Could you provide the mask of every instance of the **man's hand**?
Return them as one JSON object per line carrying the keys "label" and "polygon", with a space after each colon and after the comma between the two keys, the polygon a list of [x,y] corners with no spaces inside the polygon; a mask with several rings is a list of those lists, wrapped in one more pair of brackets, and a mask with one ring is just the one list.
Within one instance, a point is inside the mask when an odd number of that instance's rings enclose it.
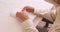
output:
{"label": "man's hand", "polygon": [[16,18],[17,17],[22,20],[24,21],[28,19],[29,18],[27,14],[23,12],[17,12],[16,14]]}
{"label": "man's hand", "polygon": [[21,10],[24,11],[26,10],[28,12],[32,12],[33,13],[34,12],[34,8],[29,6],[26,6]]}

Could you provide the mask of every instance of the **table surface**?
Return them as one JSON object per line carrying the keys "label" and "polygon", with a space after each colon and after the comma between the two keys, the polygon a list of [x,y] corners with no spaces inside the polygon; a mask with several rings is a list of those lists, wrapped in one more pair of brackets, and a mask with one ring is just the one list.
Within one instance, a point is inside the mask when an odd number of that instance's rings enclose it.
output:
{"label": "table surface", "polygon": [[[15,11],[17,11],[21,10],[24,6],[29,5],[36,8],[44,7],[47,8],[45,6],[47,5],[44,6],[42,6],[44,3],[42,5],[38,5],[42,3],[39,3],[43,1],[41,1],[37,0],[39,1],[35,0],[0,0],[0,32],[22,32],[22,30],[20,22],[15,18],[10,16],[10,12]],[[38,3],[38,4],[37,5],[37,3]],[[47,7],[48,7],[49,6],[47,6]]]}

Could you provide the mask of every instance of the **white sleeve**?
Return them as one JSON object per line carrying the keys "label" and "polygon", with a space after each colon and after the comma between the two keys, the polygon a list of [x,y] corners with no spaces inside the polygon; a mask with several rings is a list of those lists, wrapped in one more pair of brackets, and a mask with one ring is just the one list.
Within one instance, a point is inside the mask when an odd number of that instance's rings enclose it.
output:
{"label": "white sleeve", "polygon": [[35,9],[34,12],[36,14],[45,15],[45,14],[50,12],[50,10],[49,9],[45,9],[41,8],[43,9]]}
{"label": "white sleeve", "polygon": [[38,31],[34,26],[33,22],[31,20],[27,20],[23,22],[22,25],[24,29],[24,32],[38,32]]}
{"label": "white sleeve", "polygon": [[53,8],[49,9],[45,9],[41,8],[43,9],[36,9],[35,8],[34,13],[47,19],[53,22],[53,20],[54,20],[56,15],[54,14],[56,14],[56,10],[50,10]]}
{"label": "white sleeve", "polygon": [[51,17],[51,13],[50,15],[51,10],[45,9],[41,8],[43,9],[35,9],[34,13],[37,15],[41,16],[51,21],[53,21]]}

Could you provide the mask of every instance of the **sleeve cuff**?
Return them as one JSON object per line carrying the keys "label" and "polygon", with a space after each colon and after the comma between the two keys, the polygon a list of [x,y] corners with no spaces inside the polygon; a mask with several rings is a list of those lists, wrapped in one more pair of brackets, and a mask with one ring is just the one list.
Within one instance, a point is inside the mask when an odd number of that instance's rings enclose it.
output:
{"label": "sleeve cuff", "polygon": [[25,29],[24,32],[40,32],[34,27],[29,27]]}
{"label": "sleeve cuff", "polygon": [[39,14],[40,10],[41,9],[34,9],[34,14]]}
{"label": "sleeve cuff", "polygon": [[23,29],[24,27],[24,32],[39,32],[35,27],[32,21],[32,20],[29,19],[25,21],[22,23]]}
{"label": "sleeve cuff", "polygon": [[25,28],[30,27],[35,25],[33,24],[32,20],[28,19],[29,20],[25,20],[22,24],[23,27]]}
{"label": "sleeve cuff", "polygon": [[45,15],[45,14],[50,12],[50,10],[49,9],[45,9],[41,8],[42,9],[35,9],[34,12],[35,14],[42,15],[42,16]]}

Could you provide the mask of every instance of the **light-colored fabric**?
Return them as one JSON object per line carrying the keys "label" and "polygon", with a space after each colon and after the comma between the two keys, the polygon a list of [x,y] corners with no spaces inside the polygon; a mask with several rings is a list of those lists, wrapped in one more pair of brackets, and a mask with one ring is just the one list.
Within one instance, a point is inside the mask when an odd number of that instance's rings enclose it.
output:
{"label": "light-colored fabric", "polygon": [[22,23],[23,29],[24,27],[24,32],[39,32],[35,27],[32,21],[28,19],[29,20],[27,20]]}
{"label": "light-colored fabric", "polygon": [[35,9],[34,13],[47,19],[53,22],[55,20],[56,16],[56,11],[54,7],[50,8],[52,9],[42,9],[44,8],[40,9]]}
{"label": "light-colored fabric", "polygon": [[57,16],[55,21],[54,22],[54,23],[51,28],[49,32],[60,32],[60,6],[59,6],[56,11],[57,11]]}

